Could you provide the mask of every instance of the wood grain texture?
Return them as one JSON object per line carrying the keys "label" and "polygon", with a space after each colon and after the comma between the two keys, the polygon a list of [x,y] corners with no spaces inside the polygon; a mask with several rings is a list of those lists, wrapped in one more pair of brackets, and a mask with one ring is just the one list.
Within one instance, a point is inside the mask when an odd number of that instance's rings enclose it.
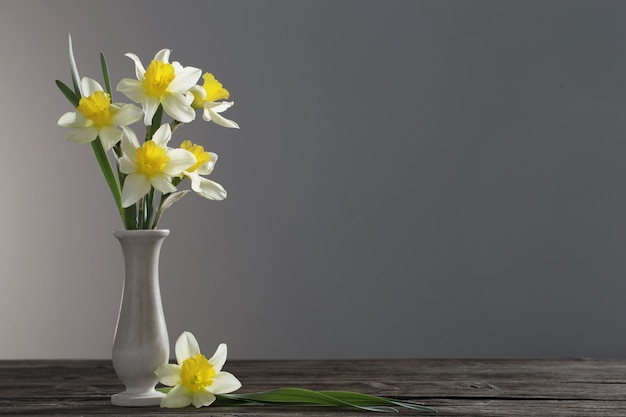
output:
{"label": "wood grain texture", "polygon": [[[420,402],[439,409],[437,416],[491,417],[526,416],[613,417],[626,416],[626,361],[579,359],[555,360],[485,360],[415,359],[411,360],[315,360],[228,361],[225,369],[235,374],[243,384],[242,392],[253,392],[284,387],[299,387],[317,390],[347,390]],[[266,406],[212,407],[200,409],[121,408],[110,405],[110,396],[123,388],[113,371],[110,361],[98,360],[20,361],[0,361],[0,415],[80,416],[91,415],[123,416],[132,415],[186,416],[190,414],[218,416],[299,416],[322,417],[344,415],[352,417],[380,415],[356,410],[320,407]],[[427,415],[403,409],[399,415]]]}

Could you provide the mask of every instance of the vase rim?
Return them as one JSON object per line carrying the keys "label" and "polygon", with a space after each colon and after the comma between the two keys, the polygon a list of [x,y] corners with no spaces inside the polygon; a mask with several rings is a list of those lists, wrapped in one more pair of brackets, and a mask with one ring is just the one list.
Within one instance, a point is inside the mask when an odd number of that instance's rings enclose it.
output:
{"label": "vase rim", "polygon": [[155,237],[160,236],[164,237],[169,235],[170,231],[169,229],[142,229],[136,230],[118,229],[113,232],[116,237],[134,236],[138,237],[145,236],[150,236]]}

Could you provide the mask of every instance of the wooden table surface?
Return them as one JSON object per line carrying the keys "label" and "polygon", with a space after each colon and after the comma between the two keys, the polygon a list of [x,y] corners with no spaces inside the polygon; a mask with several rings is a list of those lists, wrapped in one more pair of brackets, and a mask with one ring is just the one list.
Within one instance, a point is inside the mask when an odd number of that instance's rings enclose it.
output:
{"label": "wooden table surface", "polygon": [[[235,374],[244,385],[239,392],[254,392],[283,387],[299,387],[317,390],[347,390],[420,402],[438,409],[437,416],[499,416],[550,416],[585,417],[626,416],[626,360],[567,359],[563,360],[490,360],[413,359],[409,360],[282,360],[259,361],[230,360],[224,369]],[[158,407],[128,408],[112,406],[109,397],[123,389],[112,368],[111,362],[103,360],[58,360],[8,361],[0,361],[0,415],[25,415],[72,416],[103,415],[112,416],[145,415],[187,416],[191,414],[207,416],[335,416],[362,417],[388,414],[340,408],[255,405],[251,406],[163,409]],[[402,409],[398,415],[423,416],[433,415]]]}

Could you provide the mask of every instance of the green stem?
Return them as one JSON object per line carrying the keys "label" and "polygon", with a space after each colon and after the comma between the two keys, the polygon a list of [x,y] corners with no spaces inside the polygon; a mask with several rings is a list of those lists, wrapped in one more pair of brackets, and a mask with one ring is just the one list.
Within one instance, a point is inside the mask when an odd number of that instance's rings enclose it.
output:
{"label": "green stem", "polygon": [[94,140],[91,143],[92,148],[97,161],[113,196],[114,199],[121,217],[122,223],[128,228],[126,217],[121,205],[121,198],[120,187],[118,184],[113,171],[99,137]]}

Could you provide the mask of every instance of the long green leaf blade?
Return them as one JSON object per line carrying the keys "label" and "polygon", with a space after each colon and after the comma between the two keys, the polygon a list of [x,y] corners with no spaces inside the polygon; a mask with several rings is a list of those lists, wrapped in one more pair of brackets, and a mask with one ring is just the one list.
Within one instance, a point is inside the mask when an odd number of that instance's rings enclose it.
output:
{"label": "long green leaf blade", "polygon": [[416,411],[429,412],[437,412],[432,408],[423,406],[419,404],[363,394],[351,392],[335,391],[314,391],[298,388],[283,388],[281,389],[249,394],[234,394],[222,395],[226,398],[240,400],[245,400],[258,403],[305,405],[334,406],[352,407],[369,411],[386,412],[397,412],[394,406],[408,408]]}
{"label": "long green leaf blade", "polygon": [[66,85],[62,82],[58,80],[55,80],[56,84],[61,91],[74,107],[78,107],[79,103],[79,99],[73,91]]}
{"label": "long green leaf blade", "polygon": [[102,172],[113,196],[122,220],[122,223],[126,226],[125,212],[122,208],[121,203],[121,198],[120,187],[119,187],[110,163],[99,137],[94,140],[91,143],[93,151]]}
{"label": "long green leaf blade", "polygon": [[112,93],[108,68],[108,66],[104,55],[101,51],[100,56],[101,60],[101,64],[105,86],[106,91],[109,95],[109,96],[112,101]]}

